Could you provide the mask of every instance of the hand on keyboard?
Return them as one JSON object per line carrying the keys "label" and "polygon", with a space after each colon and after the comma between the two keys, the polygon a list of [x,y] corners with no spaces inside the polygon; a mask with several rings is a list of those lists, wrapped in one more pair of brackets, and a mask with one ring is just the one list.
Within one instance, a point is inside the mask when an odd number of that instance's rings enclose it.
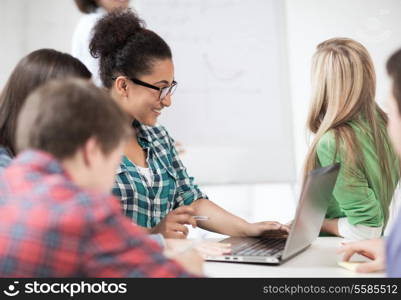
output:
{"label": "hand on keyboard", "polygon": [[286,238],[288,235],[289,231],[289,227],[286,225],[282,224],[278,222],[270,221],[265,221],[263,222],[251,223],[248,225],[247,236],[253,237],[257,237],[264,236],[262,237],[282,238]]}

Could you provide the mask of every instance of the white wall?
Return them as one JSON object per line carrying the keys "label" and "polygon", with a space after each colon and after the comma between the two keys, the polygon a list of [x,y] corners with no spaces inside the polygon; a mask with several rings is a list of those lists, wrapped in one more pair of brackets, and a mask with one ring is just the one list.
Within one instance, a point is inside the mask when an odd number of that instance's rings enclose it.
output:
{"label": "white wall", "polygon": [[376,67],[377,75],[377,99],[381,102],[386,97],[388,81],[385,70],[385,63],[390,54],[396,49],[401,47],[401,1],[397,0],[286,0],[286,5],[288,46],[292,100],[297,174],[300,173],[307,149],[305,124],[309,106],[310,88],[310,72],[311,58],[318,43],[333,37],[349,37],[355,39],[365,45],[371,54]]}
{"label": "white wall", "polygon": [[32,51],[41,48],[51,48],[70,53],[72,33],[79,18],[80,14],[73,0],[0,0],[0,35],[1,39],[0,46],[0,89],[3,87],[13,68],[22,57]]}
{"label": "white wall", "polygon": [[[159,121],[166,126],[176,139],[185,145],[187,151],[183,157],[184,162],[198,182],[211,184],[277,182],[295,182],[293,143],[291,117],[288,113],[291,109],[288,89],[289,79],[287,65],[286,41],[284,30],[284,2],[275,0],[177,0],[173,1],[159,0],[136,0],[135,4],[140,16],[144,18],[149,28],[161,35],[172,48],[175,70],[175,79],[179,82],[177,91],[173,98],[173,105],[162,113]],[[159,14],[167,10],[169,14]],[[182,124],[191,124],[189,127]]]}

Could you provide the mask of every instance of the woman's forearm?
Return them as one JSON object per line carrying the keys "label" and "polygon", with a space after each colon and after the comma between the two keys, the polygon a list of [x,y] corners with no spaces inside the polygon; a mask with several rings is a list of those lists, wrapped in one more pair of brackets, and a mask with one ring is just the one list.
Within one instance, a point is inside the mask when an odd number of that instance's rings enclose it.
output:
{"label": "woman's forearm", "polygon": [[325,219],[322,226],[321,231],[327,233],[337,236],[340,236],[338,228],[338,219]]}
{"label": "woman's forearm", "polygon": [[211,201],[207,199],[198,199],[191,205],[194,209],[196,215],[206,216],[210,218],[206,221],[197,221],[198,226],[203,229],[215,232],[226,235],[233,236],[247,236],[247,228],[249,223],[244,220],[243,219],[232,214],[217,205]]}

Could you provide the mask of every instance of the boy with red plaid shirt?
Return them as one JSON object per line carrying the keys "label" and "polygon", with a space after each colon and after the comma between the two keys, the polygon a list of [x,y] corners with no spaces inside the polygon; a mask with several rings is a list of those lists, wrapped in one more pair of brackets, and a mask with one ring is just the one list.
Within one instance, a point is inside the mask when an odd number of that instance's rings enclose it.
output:
{"label": "boy with red plaid shirt", "polygon": [[0,177],[0,208],[2,215],[0,219],[0,277],[188,277],[202,272],[202,260],[195,252],[187,251],[178,258],[179,262],[165,258],[160,247],[122,214],[119,202],[110,195],[115,170],[119,164],[125,143],[130,131],[126,117],[110,97],[88,82],[73,79],[62,82],[52,82],[40,88],[28,98],[18,118],[17,133],[17,148],[22,151]]}

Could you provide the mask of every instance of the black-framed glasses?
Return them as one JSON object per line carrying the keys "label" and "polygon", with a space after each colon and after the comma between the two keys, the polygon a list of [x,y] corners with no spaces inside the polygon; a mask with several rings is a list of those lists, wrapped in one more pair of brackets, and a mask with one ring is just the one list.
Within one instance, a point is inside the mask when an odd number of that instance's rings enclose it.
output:
{"label": "black-framed glasses", "polygon": [[172,82],[172,84],[166,87],[161,88],[142,81],[135,78],[129,78],[130,80],[139,85],[150,88],[156,90],[160,91],[159,98],[160,102],[161,101],[166,97],[169,95],[172,95],[175,91],[177,86],[177,82],[175,81]]}
{"label": "black-framed glasses", "polygon": [[[135,78],[129,78],[128,76],[128,80],[129,79],[136,84],[149,88],[159,91],[159,100],[161,101],[167,97],[168,95],[172,95],[175,91],[178,83],[175,81],[172,82],[172,84],[166,87],[158,87],[151,84],[147,83]],[[116,80],[116,78],[111,78],[114,80]]]}

